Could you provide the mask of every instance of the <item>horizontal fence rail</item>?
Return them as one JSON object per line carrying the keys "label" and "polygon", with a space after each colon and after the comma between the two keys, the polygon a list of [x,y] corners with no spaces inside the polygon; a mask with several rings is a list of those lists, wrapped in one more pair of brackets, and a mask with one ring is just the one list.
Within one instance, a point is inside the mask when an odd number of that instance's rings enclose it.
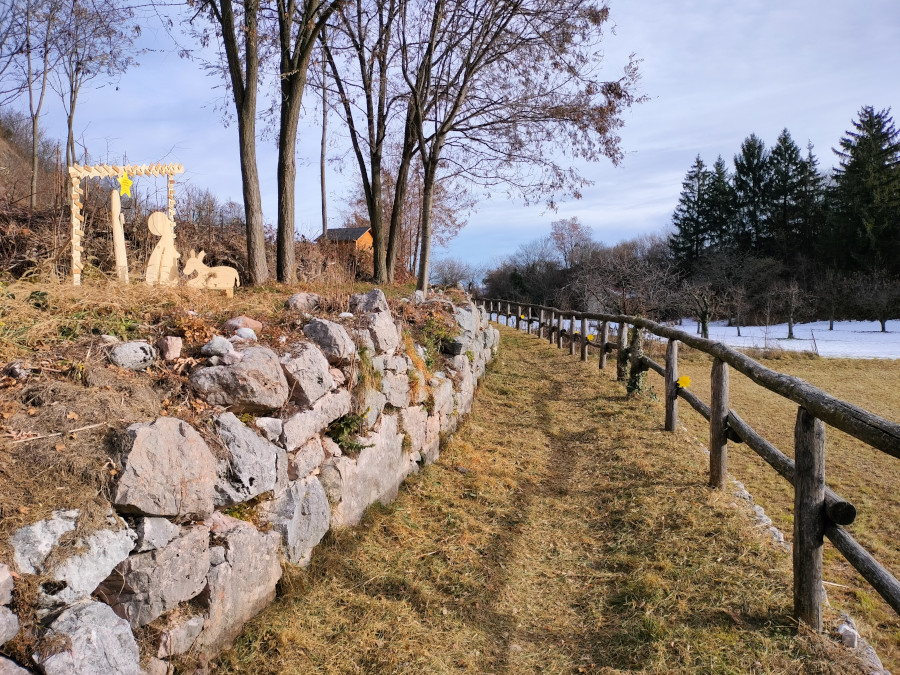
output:
{"label": "horizontal fence rail", "polygon": [[[822,631],[821,609],[824,598],[822,582],[822,547],[825,536],[893,609],[900,615],[900,582],[840,526],[853,524],[857,514],[855,506],[825,485],[824,468],[825,444],[824,422],[893,457],[900,458],[900,425],[838,398],[802,380],[767,368],[748,356],[720,343],[636,316],[581,312],[487,298],[474,298],[492,316],[505,317],[507,326],[514,316],[516,328],[532,333],[561,347],[566,336],[570,355],[574,355],[576,339],[580,344],[580,358],[585,361],[590,347],[599,351],[599,368],[606,368],[607,354],[616,351],[617,380],[628,380],[629,392],[635,377],[650,369],[664,378],[666,386],[666,431],[676,430],[680,397],[710,423],[710,486],[721,489],[725,486],[728,441],[746,444],[795,488],[793,541],[795,617],[817,631]],[[795,432],[795,459],[791,459],[763,438],[734,411],[728,408],[728,365],[746,376],[753,382],[799,405]],[[678,385],[678,347],[679,342],[714,357],[711,380],[712,404],[708,404]],[[664,366],[642,354],[641,330],[667,340],[666,361]],[[599,333],[595,342],[588,337],[589,321],[597,322]],[[617,326],[616,342],[609,341],[609,325]]]}

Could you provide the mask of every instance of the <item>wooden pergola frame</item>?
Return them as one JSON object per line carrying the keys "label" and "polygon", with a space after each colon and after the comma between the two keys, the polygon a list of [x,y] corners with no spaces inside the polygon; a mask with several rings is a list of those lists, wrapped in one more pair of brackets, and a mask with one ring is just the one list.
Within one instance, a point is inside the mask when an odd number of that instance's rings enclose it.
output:
{"label": "wooden pergola frame", "polygon": [[149,165],[145,164],[141,165],[81,165],[77,164],[67,167],[72,186],[70,196],[71,218],[72,273],[75,287],[81,285],[81,274],[83,267],[81,256],[83,249],[81,244],[84,234],[83,225],[84,221],[82,197],[83,191],[80,185],[82,179],[91,178],[116,178],[127,172],[128,176],[167,176],[168,198],[167,214],[169,219],[174,220],[175,207],[174,188],[174,176],[185,172],[182,164],[168,164],[156,163]]}

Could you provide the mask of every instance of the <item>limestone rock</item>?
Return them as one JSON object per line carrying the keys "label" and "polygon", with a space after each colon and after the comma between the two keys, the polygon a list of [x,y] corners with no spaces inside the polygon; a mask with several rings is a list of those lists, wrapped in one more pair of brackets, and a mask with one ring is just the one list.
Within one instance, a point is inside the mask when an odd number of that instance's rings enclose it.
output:
{"label": "limestone rock", "polygon": [[169,663],[153,656],[147,658],[146,662],[142,671],[142,675],[169,675]]}
{"label": "limestone rock", "polygon": [[366,329],[357,329],[352,331],[357,343],[361,349],[365,349],[374,355],[375,351],[375,344],[372,338],[370,331]]}
{"label": "limestone rock", "polygon": [[24,669],[11,660],[0,655],[0,675],[30,675],[32,671]]}
{"label": "limestone rock", "polygon": [[329,369],[329,373],[330,373],[334,382],[334,387],[341,387],[345,385],[347,381],[347,379],[343,372],[339,369],[333,367]]}
{"label": "limestone rock", "polygon": [[440,437],[441,428],[440,423],[440,417],[436,415],[430,415],[427,420],[426,425],[426,431],[424,444],[420,452],[422,457],[427,465],[436,461],[439,456],[441,438]]}
{"label": "limestone rock", "polygon": [[248,342],[258,342],[257,333],[252,329],[245,327],[241,327],[236,330],[234,335],[228,340],[233,343]]}
{"label": "limestone rock", "polygon": [[110,351],[109,358],[112,363],[119,367],[130,370],[143,370],[150,366],[155,362],[157,354],[155,348],[145,341],[131,341],[116,346]]}
{"label": "limestone rock", "polygon": [[391,371],[386,371],[382,376],[382,391],[386,397],[387,403],[397,408],[403,408],[409,405],[409,398],[410,394],[409,379],[405,373],[398,373]]}
{"label": "limestone rock", "polygon": [[349,391],[343,389],[325,395],[308,410],[297,413],[284,422],[282,445],[288,452],[292,452],[303,445],[315,435],[322,431],[333,421],[349,413],[351,409],[351,395]]}
{"label": "limestone rock", "polygon": [[438,414],[443,418],[447,417],[452,414],[455,404],[453,396],[453,388],[452,384],[448,379],[435,376],[431,381],[433,404],[433,413]]}
{"label": "limestone rock", "polygon": [[241,315],[230,319],[223,324],[223,332],[235,332],[239,329],[243,328],[247,328],[259,334],[263,327],[262,323],[249,317]]}
{"label": "limestone rock", "polygon": [[328,530],[330,525],[330,507],[326,494],[319,481],[314,475],[294,482],[281,498],[262,507],[261,512],[282,536],[282,549],[287,560],[292,564],[304,566],[310,563],[312,549],[316,546]]}
{"label": "limestone rock", "polygon": [[139,518],[136,525],[137,537],[137,543],[134,551],[139,553],[163,548],[180,534],[180,527],[165,518],[157,517]]}
{"label": "limestone rock", "polygon": [[[69,604],[88,597],[96,587],[118,563],[126,558],[134,546],[136,534],[125,526],[110,512],[107,518],[108,528],[98,530],[73,542],[74,553],[49,569],[45,565],[46,559],[58,543],[63,534],[73,531],[79,514],[78,510],[52,512],[52,518],[18,529],[10,538],[15,563],[21,572],[31,574],[47,574],[54,583],[44,587],[52,590],[43,590],[39,593],[38,602],[41,607],[52,607],[62,604]],[[9,578],[8,589],[13,588]],[[39,614],[46,614],[42,609]]]}
{"label": "limestone rock", "polygon": [[224,406],[237,413],[264,413],[281,408],[287,400],[289,392],[288,386],[277,355],[266,347],[252,347],[243,351],[241,362],[231,366],[216,366],[198,369],[191,373],[190,380],[193,390],[210,404]]}
{"label": "limestone rock", "polygon": [[313,319],[303,327],[304,334],[319,345],[329,362],[334,365],[350,364],[356,357],[356,346],[342,325],[323,319]]}
{"label": "limestone rock", "polygon": [[428,415],[426,410],[420,406],[407,407],[400,411],[400,419],[402,430],[410,438],[410,451],[413,453],[421,453],[426,440]]}
{"label": "limestone rock", "polygon": [[338,318],[343,319],[350,319],[354,318],[354,314],[350,312],[341,312],[338,316]]}
{"label": "limestone rock", "polygon": [[357,524],[368,506],[377,501],[387,504],[396,497],[399,486],[412,469],[413,463],[409,454],[403,450],[403,435],[398,431],[397,415],[382,415],[378,430],[359,439],[365,447],[356,459],[345,456],[333,457],[326,461],[322,468],[320,480],[332,505],[332,526],[343,527]]}
{"label": "limestone rock", "polygon": [[196,596],[204,589],[206,575],[210,567],[209,542],[208,529],[203,526],[183,527],[181,535],[163,548],[131,556],[116,567],[114,571],[97,589],[97,594],[134,627],[145,625],[180,603]]}
{"label": "limestone rock", "polygon": [[204,623],[204,617],[199,615],[188,617],[181,617],[177,620],[171,622],[160,632],[157,653],[157,657],[162,659],[187,653],[202,630]]}
{"label": "limestone rock", "polygon": [[358,406],[360,414],[364,415],[365,420],[364,422],[365,428],[370,429],[376,424],[388,400],[386,396],[382,392],[375,389],[366,389],[362,396]]}
{"label": "limestone rock", "polygon": [[113,502],[121,512],[143,515],[189,518],[203,518],[212,512],[216,470],[215,458],[198,432],[182,420],[170,417],[162,417],[151,423],[135,424],[127,428],[124,440],[123,471],[116,487]]}
{"label": "limestone rock", "polygon": [[52,567],[50,570],[45,570],[56,583],[47,587],[60,587],[55,592],[43,591],[39,597],[40,604],[44,606],[68,605],[87,598],[121,561],[125,560],[134,546],[137,534],[128,527],[123,527],[120,521],[111,512],[107,517],[108,529],[99,529],[86,537],[77,539],[74,543],[75,553]]}
{"label": "limestone rock", "polygon": [[225,550],[225,561],[211,568],[207,576],[207,584],[200,598],[208,613],[203,629],[193,647],[203,655],[211,656],[230,646],[244,624],[274,600],[276,585],[282,572],[279,555],[280,538],[277,532],[260,533],[249,523],[231,518],[221,513],[216,513],[210,519],[213,535],[222,542]]}
{"label": "limestone rock", "polygon": [[266,439],[274,443],[278,443],[282,434],[283,428],[283,423],[280,418],[266,417],[257,417],[254,421],[255,425]]}
{"label": "limestone rock", "polygon": [[246,426],[232,413],[226,413],[216,417],[215,424],[218,433],[229,453],[229,457],[218,462],[214,501],[217,506],[226,506],[247,501],[260,494],[276,488],[279,464],[285,471],[287,469],[285,450],[263,438]]}
{"label": "limestone rock", "polygon": [[380,353],[393,353],[400,344],[401,338],[390,312],[385,311],[371,314],[368,318],[368,323],[367,327],[377,351]]}
{"label": "limestone rock", "polygon": [[75,529],[75,524],[80,512],[76,510],[59,510],[53,512],[51,518],[18,529],[10,538],[10,543],[13,548],[13,558],[19,572],[29,574],[39,574],[42,570],[43,562],[57,544],[62,535]]}
{"label": "limestone rock", "polygon": [[288,475],[291,480],[298,480],[304,478],[321,465],[325,458],[325,454],[321,439],[317,436],[315,436],[306,443],[290,458],[288,466]]}
{"label": "limestone rock", "polygon": [[331,374],[328,361],[323,354],[313,343],[303,342],[294,346],[291,354],[282,358],[281,362],[293,399],[302,406],[309,407],[334,387],[334,380]]}
{"label": "limestone rock", "polygon": [[18,632],[20,627],[17,615],[5,606],[0,606],[0,646],[12,639]]}
{"label": "limestone rock", "polygon": [[223,356],[234,350],[233,344],[227,339],[221,336],[216,335],[201,348],[201,353],[206,356]]}
{"label": "limestone rock", "polygon": [[297,293],[290,296],[286,301],[286,305],[289,309],[300,312],[311,312],[318,308],[320,303],[320,295],[313,293]]}
{"label": "limestone rock", "polygon": [[376,288],[367,293],[352,295],[349,303],[351,312],[357,313],[380,312],[389,312],[389,307],[384,293],[380,289]]}
{"label": "limestone rock", "polygon": [[111,608],[100,602],[87,601],[68,608],[54,621],[49,630],[49,637],[60,636],[67,639],[71,647],[50,655],[33,654],[34,660],[46,675],[140,675],[138,647],[128,623],[116,615]]}
{"label": "limestone rock", "polygon": [[11,603],[14,584],[13,578],[10,570],[7,565],[0,563],[0,605],[6,605]]}
{"label": "limestone rock", "polygon": [[160,338],[157,342],[157,348],[162,359],[168,362],[170,362],[180,358],[183,347],[183,339],[176,336],[167,336]]}

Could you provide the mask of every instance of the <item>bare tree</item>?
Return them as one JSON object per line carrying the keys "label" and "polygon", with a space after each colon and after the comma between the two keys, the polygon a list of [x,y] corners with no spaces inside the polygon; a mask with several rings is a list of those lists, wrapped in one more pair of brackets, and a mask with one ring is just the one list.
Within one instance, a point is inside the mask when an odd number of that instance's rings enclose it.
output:
{"label": "bare tree", "polygon": [[[206,14],[210,19],[224,51],[226,70],[226,80],[229,84],[236,111],[247,243],[247,259],[252,284],[262,284],[268,280],[269,274],[265,251],[265,237],[256,153],[256,122],[260,61],[259,0],[239,0],[237,4],[230,0],[202,0],[197,14]],[[205,40],[209,37],[201,32],[200,38]]]}
{"label": "bare tree", "polygon": [[333,12],[342,4],[345,0],[276,0],[279,53],[279,79],[280,101],[278,147],[277,187],[278,193],[278,220],[276,240],[277,276],[279,281],[290,283],[296,281],[295,232],[296,145],[299,119],[311,58],[320,34]]}
{"label": "bare tree", "polygon": [[61,17],[63,6],[62,0],[22,0],[21,4],[14,5],[16,15],[14,32],[25,37],[23,45],[14,56],[18,72],[17,92],[27,92],[29,114],[31,121],[31,175],[29,204],[32,209],[37,208],[38,170],[38,154],[40,139],[40,118],[51,75],[60,60],[59,42]]}
{"label": "bare tree", "polygon": [[579,253],[588,253],[592,241],[590,228],[580,222],[576,216],[571,218],[558,220],[551,223],[551,239],[562,257],[564,265],[570,268],[574,266],[579,258]]}
{"label": "bare tree", "polygon": [[386,234],[384,224],[382,173],[389,121],[393,105],[397,99],[389,90],[393,31],[402,0],[379,0],[372,2],[354,0],[336,14],[337,20],[328,40],[321,40],[329,63],[360,175],[373,238],[374,274],[376,283],[388,282]]}
{"label": "bare tree", "polygon": [[464,261],[451,257],[447,257],[436,261],[433,267],[432,273],[432,277],[437,284],[444,286],[455,286],[461,283],[465,284],[470,288],[477,283],[482,273],[478,267]]}
{"label": "bare tree", "polygon": [[82,88],[86,83],[99,77],[113,78],[125,72],[135,61],[131,53],[134,41],[140,34],[140,27],[132,22],[134,15],[132,8],[118,0],[81,0],[64,6],[60,21],[58,44],[60,61],[51,84],[61,97],[67,118],[66,166],[73,164],[76,157],[75,148],[74,119],[78,97]]}
{"label": "bare tree", "polygon": [[549,2],[542,0],[488,0],[477,3],[411,0],[402,15],[401,49],[404,78],[409,88],[413,122],[424,173],[421,252],[418,283],[420,289],[427,289],[431,236],[430,212],[433,188],[440,170],[464,175],[485,185],[507,184],[523,192],[545,195],[552,204],[556,194],[565,191],[577,196],[584,181],[573,169],[564,167],[554,159],[560,151],[591,160],[606,156],[617,162],[621,155],[615,130],[621,125],[621,112],[635,101],[632,91],[638,75],[632,61],[620,80],[604,83],[595,76],[602,57],[599,48],[601,29],[608,17],[606,9],[588,0]]}

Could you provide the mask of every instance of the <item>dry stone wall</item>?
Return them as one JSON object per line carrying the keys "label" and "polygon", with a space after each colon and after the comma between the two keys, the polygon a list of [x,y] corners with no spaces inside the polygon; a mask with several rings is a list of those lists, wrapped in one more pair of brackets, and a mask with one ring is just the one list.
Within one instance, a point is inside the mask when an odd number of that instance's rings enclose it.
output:
{"label": "dry stone wall", "polygon": [[[471,407],[476,384],[498,347],[499,334],[475,303],[449,307],[460,329],[440,370],[423,387],[411,357],[403,351],[402,333],[380,289],[350,299],[354,319],[342,322],[309,316],[320,304],[315,294],[298,294],[287,301],[288,308],[300,316],[297,333],[277,351],[257,344],[254,335],[262,326],[242,316],[225,325],[233,337],[216,336],[202,351],[207,358],[189,377],[194,394],[219,409],[211,424],[222,446],[215,454],[198,431],[183,420],[167,417],[131,424],[120,440],[119,472],[104,525],[85,536],[78,535],[78,510],[56,511],[51,518],[17,530],[11,539],[17,571],[0,564],[0,645],[13,638],[19,630],[19,618],[10,609],[16,574],[42,574],[51,580],[38,591],[38,610],[48,639],[59,648],[34,650],[32,667],[42,673],[168,673],[179,660],[200,666],[233,643],[244,623],[273,601],[283,562],[306,566],[329,528],[356,525],[369,505],[393,501],[404,478],[438,458],[441,435],[452,432]],[[350,443],[341,445],[326,434],[329,424],[355,414],[362,425]],[[143,342],[111,354],[118,365],[130,359],[142,367],[159,353]],[[135,632],[152,638],[151,652],[141,663]],[[28,672],[0,655],[1,673]],[[364,386],[359,375],[364,359],[375,385]],[[63,538],[72,555],[59,560]]]}

